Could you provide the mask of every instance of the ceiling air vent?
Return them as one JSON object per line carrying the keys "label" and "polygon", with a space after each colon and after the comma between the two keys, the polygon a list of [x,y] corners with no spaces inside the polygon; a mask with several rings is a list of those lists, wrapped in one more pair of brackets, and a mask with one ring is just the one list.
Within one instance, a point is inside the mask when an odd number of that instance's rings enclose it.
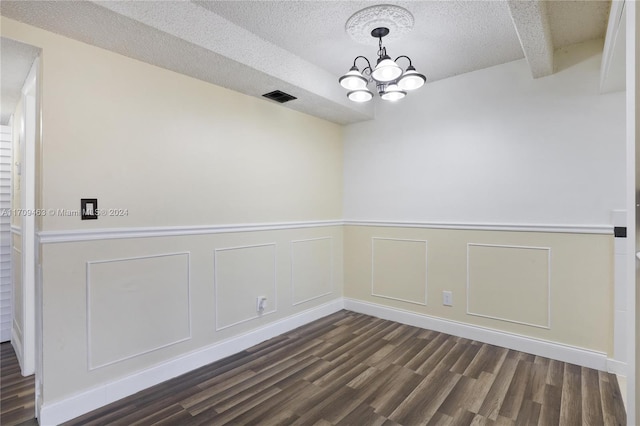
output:
{"label": "ceiling air vent", "polygon": [[275,91],[270,92],[263,95],[262,96],[280,103],[284,103],[293,100],[297,99],[297,98],[289,94],[283,92],[279,90],[275,90]]}

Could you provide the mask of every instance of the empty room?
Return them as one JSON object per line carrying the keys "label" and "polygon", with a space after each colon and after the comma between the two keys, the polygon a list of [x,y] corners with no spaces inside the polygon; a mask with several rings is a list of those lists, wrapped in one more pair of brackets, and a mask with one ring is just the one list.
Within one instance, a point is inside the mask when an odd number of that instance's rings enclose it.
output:
{"label": "empty room", "polygon": [[637,425],[636,382],[636,129],[638,13],[635,2],[623,1],[253,1],[2,1],[0,5],[2,274],[0,421],[3,425],[154,425],[574,425]]}

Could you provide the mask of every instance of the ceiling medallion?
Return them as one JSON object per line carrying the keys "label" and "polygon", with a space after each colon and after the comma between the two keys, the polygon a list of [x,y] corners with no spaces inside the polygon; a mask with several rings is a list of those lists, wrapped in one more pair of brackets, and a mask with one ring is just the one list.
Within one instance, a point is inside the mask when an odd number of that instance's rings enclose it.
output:
{"label": "ceiling medallion", "polygon": [[345,27],[346,31],[356,42],[364,44],[376,44],[376,39],[371,36],[373,30],[381,27],[389,29],[389,34],[385,40],[392,41],[400,38],[412,30],[414,23],[414,19],[412,14],[407,10],[401,7],[393,5],[376,5],[361,10],[352,15],[346,23]]}

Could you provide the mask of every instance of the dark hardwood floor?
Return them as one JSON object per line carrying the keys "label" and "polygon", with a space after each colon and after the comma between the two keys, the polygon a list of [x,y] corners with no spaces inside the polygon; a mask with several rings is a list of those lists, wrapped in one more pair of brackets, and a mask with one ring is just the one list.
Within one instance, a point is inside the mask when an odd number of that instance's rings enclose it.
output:
{"label": "dark hardwood floor", "polygon": [[0,425],[6,426],[15,425],[37,425],[35,418],[35,398],[34,394],[35,390],[34,376],[23,377],[13,348],[9,342],[0,344]]}
{"label": "dark hardwood floor", "polygon": [[67,425],[250,425],[467,425],[626,425],[626,416],[616,378],[611,374],[553,360],[346,311],[342,311],[265,342],[240,353],[163,383],[70,421]]}

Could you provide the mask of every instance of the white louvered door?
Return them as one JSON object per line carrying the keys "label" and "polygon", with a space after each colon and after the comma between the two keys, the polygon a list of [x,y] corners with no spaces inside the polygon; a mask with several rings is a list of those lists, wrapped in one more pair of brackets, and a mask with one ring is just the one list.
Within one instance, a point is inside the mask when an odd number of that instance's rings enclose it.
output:
{"label": "white louvered door", "polygon": [[11,167],[12,155],[11,126],[0,126],[0,342],[11,341],[12,305],[11,258],[11,218],[8,213],[11,207]]}

